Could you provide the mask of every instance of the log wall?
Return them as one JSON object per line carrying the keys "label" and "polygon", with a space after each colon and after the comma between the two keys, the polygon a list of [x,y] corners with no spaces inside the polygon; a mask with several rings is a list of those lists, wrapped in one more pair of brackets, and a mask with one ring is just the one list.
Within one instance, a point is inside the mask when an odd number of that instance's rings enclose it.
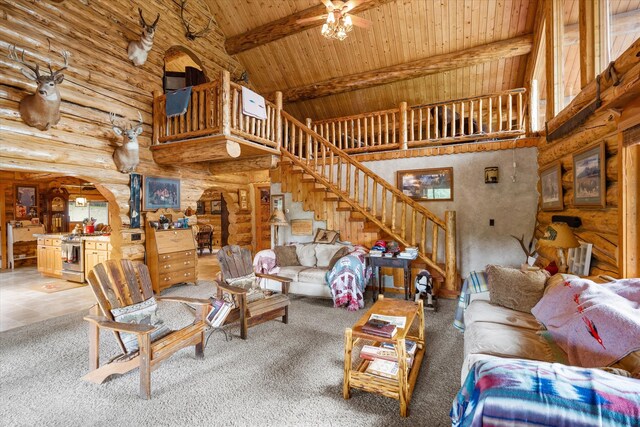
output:
{"label": "log wall", "polygon": [[[206,36],[190,42],[186,39],[180,17],[179,0],[151,0],[134,4],[127,0],[106,0],[50,2],[21,0],[0,1],[0,130],[2,137],[0,148],[0,170],[23,172],[44,172],[75,177],[94,183],[111,205],[114,257],[144,258],[144,242],[131,243],[129,225],[129,176],[117,171],[111,157],[119,139],[111,130],[109,111],[130,119],[135,119],[139,110],[144,121],[143,132],[138,139],[140,146],[140,163],[136,172],[146,176],[181,178],[181,208],[194,207],[204,189],[223,186],[230,191],[240,187],[247,188],[248,179],[236,176],[228,179],[212,176],[205,166],[161,167],[153,162],[150,150],[152,115],[152,94],[154,90],[162,90],[164,55],[172,46],[182,46],[191,51],[200,61],[206,74],[211,76],[223,69],[229,69],[234,77],[242,72],[241,66],[224,52],[224,36],[217,27]],[[33,92],[35,85],[21,74],[20,66],[7,58],[8,48],[12,43],[25,50],[25,59],[39,63],[41,70],[50,59],[55,69],[61,66],[59,51],[63,49],[70,52],[69,67],[64,72],[65,80],[59,87],[62,99],[60,123],[48,131],[40,131],[25,124],[18,114],[19,100]],[[161,14],[152,49],[145,64],[136,68],[127,57],[128,42],[141,36],[137,6],[142,7],[146,20],[152,21],[157,13]],[[203,0],[191,0],[187,9],[194,27],[205,27],[209,13]],[[251,236],[242,236],[241,241],[251,240]]]}
{"label": "log wall", "polygon": [[[616,113],[608,110],[596,114],[569,135],[551,144],[547,144],[546,139],[542,137],[539,148],[538,165],[542,168],[559,159],[562,166],[562,182],[564,207],[562,211],[538,211],[537,218],[536,237],[541,238],[546,227],[551,221],[553,215],[577,216],[582,220],[582,226],[574,230],[574,234],[581,240],[593,244],[590,274],[595,275],[603,274],[618,277],[619,273],[618,253],[619,239],[618,182],[618,139]],[[606,208],[586,208],[573,206],[573,166],[572,153],[601,141],[605,142],[606,172]],[[542,260],[545,264],[557,258],[555,249],[542,247],[539,251]],[[540,183],[537,189],[540,193]]]}

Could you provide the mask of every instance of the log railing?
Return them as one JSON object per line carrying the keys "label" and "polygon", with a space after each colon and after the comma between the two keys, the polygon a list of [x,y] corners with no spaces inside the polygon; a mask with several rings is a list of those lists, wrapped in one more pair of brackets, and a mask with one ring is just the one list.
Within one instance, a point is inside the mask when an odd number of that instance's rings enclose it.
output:
{"label": "log railing", "polygon": [[[419,256],[427,265],[445,278],[445,289],[455,291],[456,285],[455,212],[447,212],[444,221],[424,207],[381,178],[316,132],[287,113],[283,110],[283,136],[281,150],[282,154],[315,178],[317,182],[336,194],[350,206],[406,246],[416,245],[419,249]],[[443,251],[440,242],[440,236],[444,237],[445,246]]]}
{"label": "log railing", "polygon": [[242,102],[242,86],[232,82],[228,71],[223,71],[218,78],[210,82],[192,87],[191,99],[185,114],[168,119],[165,112],[166,100],[166,95],[157,93],[154,99],[154,134],[153,143],[157,144],[219,134],[229,136],[236,136],[255,143],[278,149],[280,144],[281,126],[282,94],[278,92],[276,98],[276,104],[265,100],[267,119],[263,120],[248,116],[243,113]]}
{"label": "log railing", "polygon": [[307,120],[310,128],[339,148],[349,153],[355,153],[382,150],[404,149],[423,146],[494,139],[515,138],[525,134],[527,108],[526,89],[520,88],[492,94],[437,103],[407,107],[407,102],[401,102],[399,108],[338,118],[315,121]]}

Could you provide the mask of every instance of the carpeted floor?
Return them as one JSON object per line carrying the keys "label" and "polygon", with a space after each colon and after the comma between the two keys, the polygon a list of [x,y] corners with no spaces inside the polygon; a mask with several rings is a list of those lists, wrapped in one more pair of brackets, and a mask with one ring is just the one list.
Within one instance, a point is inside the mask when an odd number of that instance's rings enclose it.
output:
{"label": "carpeted floor", "polygon": [[[114,378],[100,386],[79,380],[88,367],[88,328],[82,312],[0,333],[0,424],[5,425],[85,426],[180,425],[245,425],[416,426],[450,426],[448,413],[459,384],[463,337],[452,325],[455,300],[441,300],[438,313],[426,312],[427,351],[410,406],[410,417],[400,419],[398,401],[355,390],[350,400],[342,399],[343,353],[343,332],[364,313],[332,308],[330,300],[293,296],[288,326],[274,320],[250,329],[248,341],[240,340],[237,326],[230,329],[234,336],[233,341],[225,342],[222,334],[214,333],[206,349],[204,361],[195,359],[193,348],[183,350],[164,362],[151,376],[152,400],[146,401],[138,398],[138,371]],[[160,303],[160,314],[167,323],[176,327],[189,322],[190,312],[180,304]],[[177,286],[162,294],[205,297],[213,293],[211,282],[200,282],[199,286]],[[113,336],[105,332],[102,337],[102,361],[116,354]]]}

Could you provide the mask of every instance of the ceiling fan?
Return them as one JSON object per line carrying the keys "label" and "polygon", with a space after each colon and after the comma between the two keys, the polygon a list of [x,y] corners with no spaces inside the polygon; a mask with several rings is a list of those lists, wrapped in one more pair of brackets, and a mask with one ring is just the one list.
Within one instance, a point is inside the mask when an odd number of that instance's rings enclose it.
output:
{"label": "ceiling fan", "polygon": [[363,0],[350,0],[345,2],[338,0],[321,0],[327,9],[328,13],[312,17],[297,20],[296,23],[301,24],[307,24],[312,22],[326,20],[322,27],[321,34],[328,38],[334,38],[340,40],[344,40],[349,32],[352,30],[354,25],[365,28],[369,28],[372,21],[349,14],[349,12],[359,4]]}

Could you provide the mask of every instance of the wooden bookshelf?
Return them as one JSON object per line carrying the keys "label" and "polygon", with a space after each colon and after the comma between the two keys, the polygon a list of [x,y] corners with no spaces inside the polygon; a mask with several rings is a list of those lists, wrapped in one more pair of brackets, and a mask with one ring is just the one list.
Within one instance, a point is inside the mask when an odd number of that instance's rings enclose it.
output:
{"label": "wooden bookshelf", "polygon": [[[404,417],[408,416],[408,408],[416,381],[418,377],[425,351],[424,320],[423,303],[420,299],[417,303],[392,298],[386,299],[381,294],[374,304],[356,323],[353,327],[345,330],[343,397],[349,400],[351,389],[359,389],[399,400],[400,404],[400,415]],[[398,379],[385,378],[366,372],[370,361],[359,357],[360,351],[363,345],[378,345],[382,342],[388,342],[394,345],[398,358]],[[369,319],[372,314],[379,314],[391,316],[404,316],[406,320],[405,328],[399,328],[394,337],[388,339],[368,334],[362,331],[362,327]],[[417,347],[411,369],[407,363],[405,342],[408,339],[416,342]]]}

